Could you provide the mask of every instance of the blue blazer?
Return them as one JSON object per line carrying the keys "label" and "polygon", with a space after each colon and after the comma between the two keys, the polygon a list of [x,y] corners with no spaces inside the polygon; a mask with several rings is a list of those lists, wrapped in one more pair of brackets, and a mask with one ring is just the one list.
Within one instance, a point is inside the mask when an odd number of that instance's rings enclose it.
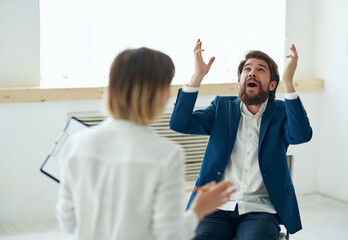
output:
{"label": "blue blazer", "polygon": [[[270,199],[282,222],[291,234],[301,230],[302,226],[294,187],[290,175],[286,154],[289,144],[297,144],[308,142],[312,136],[312,130],[305,110],[299,98],[295,99],[282,101],[278,100],[269,101],[262,117],[259,138],[259,145],[258,152],[259,164],[264,183],[270,196]],[[191,134],[210,135],[209,141],[207,145],[201,168],[196,183],[196,187],[201,186],[212,181],[220,181],[223,174],[230,159],[236,136],[241,115],[240,104],[240,99],[234,96],[217,96],[206,109],[193,111],[198,93],[183,93],[180,88],[170,122],[170,128],[180,133]],[[187,206],[188,208],[195,195],[193,192]]]}

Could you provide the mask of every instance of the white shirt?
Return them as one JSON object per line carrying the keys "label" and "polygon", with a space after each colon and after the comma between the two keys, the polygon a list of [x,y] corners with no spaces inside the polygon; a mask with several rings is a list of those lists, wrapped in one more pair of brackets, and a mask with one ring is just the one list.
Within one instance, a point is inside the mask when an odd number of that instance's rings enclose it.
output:
{"label": "white shirt", "polygon": [[237,134],[229,163],[224,173],[223,178],[233,181],[237,189],[235,193],[231,195],[231,200],[219,208],[222,210],[228,210],[233,211],[238,202],[238,213],[242,214],[250,212],[263,212],[276,213],[276,212],[271,202],[259,168],[258,156],[259,134],[262,116],[266,108],[268,100],[261,105],[258,113],[254,115],[248,111],[245,105],[241,101],[241,117],[239,123]]}
{"label": "white shirt", "polygon": [[185,206],[183,193],[184,183],[184,157],[183,150],[175,144],[156,135],[149,127],[132,123],[128,121],[109,118],[98,126],[86,130],[76,134],[69,141],[69,146],[65,148],[60,157],[62,170],[56,209],[57,219],[61,228],[65,231],[73,234],[73,239],[95,239],[99,240],[108,239],[126,240],[133,239],[191,239],[199,222],[196,214],[190,210],[184,213]]}
{"label": "white shirt", "polygon": [[[266,108],[268,100],[261,105],[258,113],[254,115],[248,111],[245,105],[241,101],[241,116],[234,145],[229,163],[224,172],[223,179],[233,181],[237,190],[231,197],[229,201],[218,208],[222,210],[233,211],[238,203],[238,214],[244,214],[250,212],[263,212],[276,213],[265,186],[263,180],[259,166],[258,157],[259,134],[262,116]],[[197,92],[200,88],[183,86],[183,92]],[[285,98],[289,100],[295,99],[299,96],[295,93],[286,93]]]}

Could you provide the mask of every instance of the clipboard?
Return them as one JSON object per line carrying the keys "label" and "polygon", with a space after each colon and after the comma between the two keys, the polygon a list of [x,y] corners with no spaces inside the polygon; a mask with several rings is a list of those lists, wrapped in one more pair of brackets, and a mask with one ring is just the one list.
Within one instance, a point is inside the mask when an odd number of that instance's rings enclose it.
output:
{"label": "clipboard", "polygon": [[55,181],[59,183],[60,169],[58,155],[63,146],[65,146],[67,140],[71,135],[89,127],[89,126],[74,117],[71,117],[68,122],[64,129],[60,134],[51,149],[46,159],[42,165],[40,169],[40,171]]}

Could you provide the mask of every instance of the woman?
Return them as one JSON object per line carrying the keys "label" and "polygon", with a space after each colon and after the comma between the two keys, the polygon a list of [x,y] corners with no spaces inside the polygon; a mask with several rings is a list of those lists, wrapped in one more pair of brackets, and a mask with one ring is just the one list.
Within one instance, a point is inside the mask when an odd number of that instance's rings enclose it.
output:
{"label": "woman", "polygon": [[145,48],[125,50],[116,57],[111,67],[107,101],[107,105],[111,116],[99,125],[76,134],[70,139],[69,143],[60,156],[62,169],[61,183],[59,189],[56,210],[58,222],[63,230],[73,234],[73,239],[128,239],[189,239],[193,237],[198,222],[207,214],[214,212],[216,208],[227,201],[232,191],[225,190],[232,185],[230,182],[210,183],[208,190],[199,192],[190,209],[183,215],[183,172],[184,154],[182,149],[175,144],[156,135],[148,126],[164,109],[170,96],[170,83],[174,75],[174,64],[168,56],[160,52]]}

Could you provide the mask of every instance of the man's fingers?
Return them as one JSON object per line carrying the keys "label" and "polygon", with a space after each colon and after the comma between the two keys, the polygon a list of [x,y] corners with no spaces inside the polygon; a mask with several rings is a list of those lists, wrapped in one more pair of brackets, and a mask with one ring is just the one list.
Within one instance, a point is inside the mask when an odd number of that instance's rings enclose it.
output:
{"label": "man's fingers", "polygon": [[193,51],[195,59],[195,67],[196,71],[204,74],[205,75],[209,70],[215,59],[215,57],[210,58],[209,62],[207,64],[203,59],[202,53],[204,50],[200,47],[202,47],[202,43],[199,38],[196,43],[195,47]]}
{"label": "man's fingers", "polygon": [[293,58],[295,56],[291,55],[287,55],[286,58]]}
{"label": "man's fingers", "polygon": [[[290,49],[293,53],[292,57],[296,59],[297,57],[298,59],[298,56],[296,48],[294,44],[292,44],[292,47],[291,45]],[[289,56],[291,56],[290,54]]]}
{"label": "man's fingers", "polygon": [[194,48],[194,52],[195,51],[201,48],[202,42],[201,43],[200,39],[198,39]]}
{"label": "man's fingers", "polygon": [[202,50],[198,49],[194,52],[196,60],[196,61],[201,62],[203,62],[202,53],[201,55],[201,51]]}
{"label": "man's fingers", "polygon": [[295,46],[296,45],[292,44],[291,49],[294,53],[295,54],[297,55],[297,51]]}
{"label": "man's fingers", "polygon": [[215,57],[212,57],[208,63],[209,68],[213,63],[215,59]]}

